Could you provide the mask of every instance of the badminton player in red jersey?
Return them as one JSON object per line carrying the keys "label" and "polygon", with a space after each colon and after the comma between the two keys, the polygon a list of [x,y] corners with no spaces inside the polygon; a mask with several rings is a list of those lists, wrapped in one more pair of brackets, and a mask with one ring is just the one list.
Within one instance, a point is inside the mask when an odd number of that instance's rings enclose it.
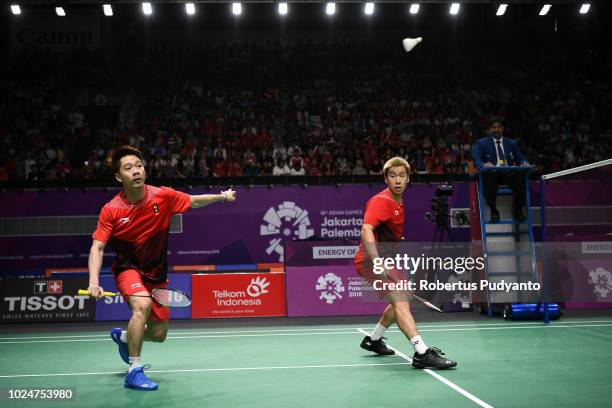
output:
{"label": "badminton player in red jersey", "polygon": [[[401,273],[393,269],[388,269],[381,275],[375,274],[373,270],[373,260],[379,257],[379,249],[377,243],[389,243],[403,241],[404,215],[403,194],[409,181],[410,167],[407,161],[400,157],[394,157],[387,161],[382,169],[387,188],[367,201],[361,234],[361,243],[355,258],[355,262],[357,273],[371,284],[376,280],[384,282],[396,282],[406,279]],[[381,291],[381,295],[390,303],[386,308],[372,333],[364,338],[360,346],[365,349],[381,355],[391,355],[395,352],[387,347],[383,340],[383,336],[386,330],[392,323],[396,322],[400,329],[409,340],[415,351],[412,364],[416,368],[430,368],[443,369],[456,366],[456,362],[441,357],[442,351],[436,347],[428,348],[418,332],[415,321],[411,313],[409,303],[409,293],[396,291]]]}
{"label": "badminton player in red jersey", "polygon": [[124,146],[115,150],[112,158],[116,180],[122,184],[123,190],[103,206],[100,213],[97,228],[93,234],[93,243],[90,251],[88,264],[89,274],[89,293],[96,298],[103,297],[103,288],[99,286],[99,276],[105,247],[108,243],[117,254],[112,270],[117,288],[128,303],[133,313],[126,330],[115,328],[111,331],[111,338],[118,344],[120,356],[129,366],[124,383],[125,387],[140,390],[154,390],[159,387],[144,374],[141,359],[141,352],[143,341],[163,342],[166,337],[170,313],[168,308],[159,305],[147,297],[154,288],[167,287],[167,245],[170,222],[172,215],[185,212],[190,208],[198,208],[220,201],[235,201],[236,193],[231,189],[215,195],[190,195],[165,187],[155,187],[145,183],[146,174],[142,154],[136,147]]}

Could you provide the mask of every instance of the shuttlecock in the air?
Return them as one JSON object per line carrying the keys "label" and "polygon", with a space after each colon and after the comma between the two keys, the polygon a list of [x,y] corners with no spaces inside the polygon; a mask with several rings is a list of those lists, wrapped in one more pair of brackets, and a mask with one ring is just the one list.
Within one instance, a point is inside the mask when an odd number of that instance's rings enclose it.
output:
{"label": "shuttlecock in the air", "polygon": [[406,52],[410,52],[414,47],[422,41],[422,37],[418,37],[416,38],[406,38],[402,40],[402,42],[403,46],[406,51]]}

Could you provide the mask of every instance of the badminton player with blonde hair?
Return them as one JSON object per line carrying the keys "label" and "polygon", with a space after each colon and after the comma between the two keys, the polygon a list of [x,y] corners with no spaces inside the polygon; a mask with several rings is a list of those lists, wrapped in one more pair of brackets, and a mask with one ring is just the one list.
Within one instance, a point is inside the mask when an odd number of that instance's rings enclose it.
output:
{"label": "badminton player with blonde hair", "polygon": [[[361,234],[361,242],[355,258],[356,271],[364,279],[371,283],[378,279],[384,282],[397,282],[405,279],[400,272],[394,269],[388,269],[381,275],[375,274],[373,268],[373,260],[379,257],[379,248],[377,244],[403,241],[404,217],[403,195],[409,181],[410,173],[410,167],[407,161],[400,157],[393,157],[386,162],[383,168],[383,173],[387,188],[370,198],[366,205]],[[437,347],[428,347],[420,335],[410,309],[409,292],[391,291],[380,291],[380,295],[390,303],[384,311],[372,333],[364,338],[360,346],[364,349],[382,355],[390,355],[395,353],[382,341],[386,329],[395,322],[407,338],[414,349],[414,353],[412,365],[416,368],[427,368],[444,369],[456,366],[457,362],[442,357],[443,353]]]}

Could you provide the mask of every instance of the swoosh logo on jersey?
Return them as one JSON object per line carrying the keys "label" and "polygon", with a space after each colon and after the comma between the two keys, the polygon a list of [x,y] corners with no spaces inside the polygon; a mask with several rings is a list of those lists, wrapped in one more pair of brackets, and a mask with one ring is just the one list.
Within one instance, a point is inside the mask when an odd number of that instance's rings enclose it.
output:
{"label": "swoosh logo on jersey", "polygon": [[122,224],[126,223],[130,221],[129,218],[130,217],[123,217],[125,218],[121,218],[120,217],[119,222]]}

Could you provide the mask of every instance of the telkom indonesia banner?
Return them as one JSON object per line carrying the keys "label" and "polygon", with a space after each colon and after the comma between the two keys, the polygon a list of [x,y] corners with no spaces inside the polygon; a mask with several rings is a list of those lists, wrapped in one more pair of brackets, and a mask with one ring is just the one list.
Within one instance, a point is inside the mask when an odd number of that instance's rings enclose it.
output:
{"label": "telkom indonesia banner", "polygon": [[[221,202],[203,208],[190,210],[176,219],[175,228],[169,238],[168,257],[169,265],[226,264],[268,262],[284,262],[284,242],[317,238],[328,240],[359,239],[364,207],[368,199],[385,188],[384,184],[371,186],[365,185],[290,187],[274,187],[237,188],[237,200],[231,203]],[[94,191],[72,190],[68,191],[26,192],[8,191],[0,194],[0,220],[11,226],[11,230],[0,230],[0,270],[86,267],[91,241],[91,236],[101,207],[120,191]],[[408,241],[417,241],[433,236],[434,226],[423,217],[431,208],[431,200],[434,195],[435,185],[416,184],[408,188],[404,196],[406,224],[404,235]],[[457,183],[450,204],[451,208],[468,208],[467,183]],[[468,228],[454,228],[455,240],[468,239]],[[217,193],[217,189],[196,188],[185,191],[190,194]],[[111,247],[106,250],[103,264],[109,267],[114,257]],[[36,231],[39,225],[47,226],[44,231]]]}
{"label": "telkom indonesia banner", "polygon": [[354,264],[354,257],[358,246],[347,242],[322,241],[318,242],[286,242],[286,249],[288,256],[286,264],[287,316],[322,316],[345,315],[379,315],[388,303],[379,300],[373,288],[357,275]]}
{"label": "telkom indonesia banner", "polygon": [[225,273],[223,274],[201,274],[192,276],[192,292],[193,296],[192,313],[192,318],[250,317],[257,316],[286,316],[285,297],[285,273]]}
{"label": "telkom indonesia banner", "polygon": [[[119,294],[114,297],[106,297],[96,302],[96,321],[121,320],[129,320],[132,314],[126,300]],[[177,289],[185,293],[191,297],[191,274],[169,274],[169,279],[168,288]],[[171,319],[191,319],[191,307],[185,308],[171,308]],[[118,292],[114,282],[113,276],[103,275],[100,278],[100,284],[105,291]]]}

